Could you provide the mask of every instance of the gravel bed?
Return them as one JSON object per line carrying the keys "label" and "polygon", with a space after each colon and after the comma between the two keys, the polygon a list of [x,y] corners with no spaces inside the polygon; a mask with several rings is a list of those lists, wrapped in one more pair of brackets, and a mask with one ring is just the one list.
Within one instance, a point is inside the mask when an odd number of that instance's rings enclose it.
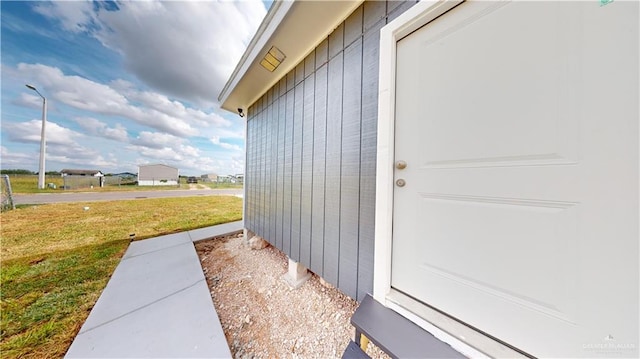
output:
{"label": "gravel bed", "polygon": [[[258,250],[251,250],[240,234],[232,234],[196,243],[196,247],[211,294],[231,351],[234,358],[339,358],[354,334],[354,330],[348,321],[359,304],[314,275],[298,289],[292,290],[281,277],[287,272],[287,258],[283,253],[271,246]],[[367,353],[373,358],[388,358],[385,354],[370,344]]]}

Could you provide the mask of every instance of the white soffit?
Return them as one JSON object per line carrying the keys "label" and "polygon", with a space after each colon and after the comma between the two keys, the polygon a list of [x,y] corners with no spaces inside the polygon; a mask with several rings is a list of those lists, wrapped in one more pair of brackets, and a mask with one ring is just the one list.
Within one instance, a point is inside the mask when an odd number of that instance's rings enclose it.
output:
{"label": "white soffit", "polygon": [[[271,87],[291,70],[360,5],[364,0],[337,1],[333,0],[317,0],[303,1],[275,1],[268,12],[231,76],[225,85],[218,98],[222,108],[235,113],[239,107],[245,110]],[[259,64],[261,60],[272,46],[276,46],[286,57],[280,66],[273,72],[268,71]]]}

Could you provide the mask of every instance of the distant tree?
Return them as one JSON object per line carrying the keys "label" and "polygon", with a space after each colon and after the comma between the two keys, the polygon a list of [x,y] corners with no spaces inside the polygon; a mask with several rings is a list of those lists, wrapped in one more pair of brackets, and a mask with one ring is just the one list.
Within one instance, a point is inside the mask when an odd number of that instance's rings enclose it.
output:
{"label": "distant tree", "polygon": [[9,174],[24,175],[31,175],[35,174],[35,173],[29,170],[21,169],[2,169],[1,171],[0,169],[0,174],[4,174],[11,175]]}
{"label": "distant tree", "polygon": [[44,173],[46,174],[44,175],[51,176],[59,176],[62,174],[58,171],[48,171]]}

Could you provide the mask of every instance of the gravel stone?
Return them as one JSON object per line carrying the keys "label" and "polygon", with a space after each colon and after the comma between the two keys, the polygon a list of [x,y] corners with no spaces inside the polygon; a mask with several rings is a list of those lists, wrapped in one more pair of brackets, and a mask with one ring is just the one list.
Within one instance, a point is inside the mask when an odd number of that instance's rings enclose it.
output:
{"label": "gravel stone", "polygon": [[[288,260],[284,254],[272,246],[252,251],[241,235],[236,233],[196,243],[196,247],[227,342],[234,358],[339,358],[354,335],[355,331],[348,321],[359,304],[314,274],[298,289],[292,290],[281,277],[287,272]],[[370,343],[366,353],[373,358],[389,358],[380,350]]]}

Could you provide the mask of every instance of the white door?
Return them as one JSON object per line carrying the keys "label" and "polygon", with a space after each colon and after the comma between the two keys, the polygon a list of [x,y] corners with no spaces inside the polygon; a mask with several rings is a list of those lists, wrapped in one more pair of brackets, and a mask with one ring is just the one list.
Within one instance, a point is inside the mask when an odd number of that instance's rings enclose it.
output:
{"label": "white door", "polygon": [[613,2],[603,6],[597,1],[575,2],[491,2],[463,3],[397,42],[395,129],[395,159],[407,162],[407,168],[394,170],[395,179],[404,179],[407,185],[394,187],[394,203],[391,287],[529,354],[545,357],[638,356],[638,341],[638,2]]}

